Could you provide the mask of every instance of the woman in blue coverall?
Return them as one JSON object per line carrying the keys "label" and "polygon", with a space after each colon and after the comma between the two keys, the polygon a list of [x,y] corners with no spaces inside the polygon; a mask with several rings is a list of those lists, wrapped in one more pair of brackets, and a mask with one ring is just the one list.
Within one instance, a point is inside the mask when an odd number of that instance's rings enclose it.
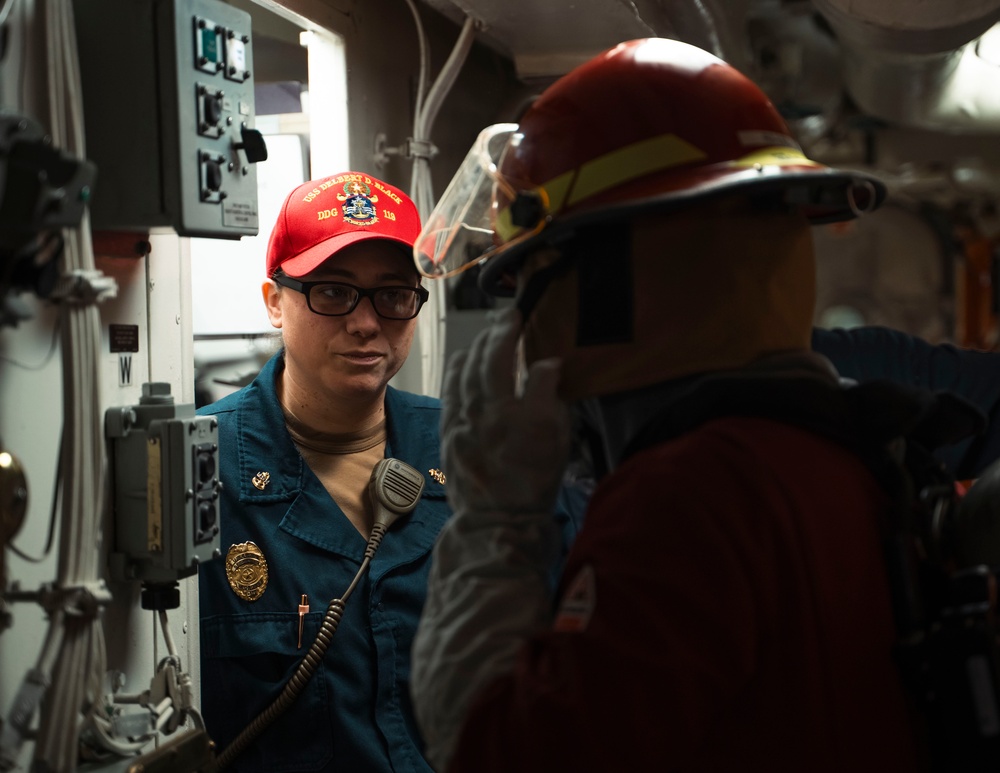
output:
{"label": "woman in blue coverall", "polygon": [[366,488],[372,467],[383,457],[395,457],[416,468],[426,479],[414,511],[393,525],[349,599],[325,657],[295,702],[227,765],[237,771],[426,770],[406,693],[410,638],[421,610],[430,548],[450,512],[439,478],[438,401],[387,386],[407,357],[425,294],[408,253],[420,227],[414,204],[394,187],[355,172],[304,183],[289,194],[270,239],[263,293],[270,320],[282,332],[283,346],[246,388],[198,411],[219,419],[222,557],[200,570],[202,702],[207,729],[223,756],[239,733],[276,699],[315,639],[330,600],[343,596],[363,560],[373,515]]}
{"label": "woman in blue coverall", "polygon": [[[409,691],[410,647],[424,602],[432,545],[450,513],[439,453],[439,400],[394,389],[388,385],[408,355],[421,305],[428,298],[412,260],[412,246],[421,228],[416,208],[402,190],[362,173],[348,172],[302,184],[288,195],[269,242],[263,296],[271,323],[282,331],[283,347],[248,386],[198,411],[219,421],[222,558],[200,568],[202,712],[225,769],[258,773],[342,771],[430,773],[412,714]],[[367,485],[373,468],[384,458],[395,458],[413,467],[425,480],[414,510],[392,524],[351,594],[325,654],[295,700],[257,735],[240,734],[275,702],[316,639],[331,600],[344,597],[361,566],[374,517]],[[555,514],[568,540],[574,529],[563,509]]]}

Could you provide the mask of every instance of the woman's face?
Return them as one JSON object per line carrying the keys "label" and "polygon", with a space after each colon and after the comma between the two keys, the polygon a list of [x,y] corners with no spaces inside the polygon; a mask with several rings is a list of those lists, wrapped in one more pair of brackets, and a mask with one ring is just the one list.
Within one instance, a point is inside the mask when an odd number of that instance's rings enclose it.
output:
{"label": "woman's face", "polygon": [[[309,309],[305,295],[289,288],[277,286],[270,279],[262,288],[271,325],[281,330],[285,348],[285,377],[304,398],[365,399],[382,397],[387,384],[403,365],[411,347],[417,320],[392,320],[377,316],[370,298],[362,298],[354,310],[347,315],[333,317],[316,314]],[[384,286],[418,286],[419,278],[410,256],[399,246],[387,241],[367,240],[341,249],[310,274],[296,278],[303,282],[320,281],[342,282],[364,288]]]}

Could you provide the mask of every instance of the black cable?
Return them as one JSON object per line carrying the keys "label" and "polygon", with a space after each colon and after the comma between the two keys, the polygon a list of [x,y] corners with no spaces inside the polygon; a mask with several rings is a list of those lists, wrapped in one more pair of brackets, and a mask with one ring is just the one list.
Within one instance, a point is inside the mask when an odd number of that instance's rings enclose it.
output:
{"label": "black cable", "polygon": [[65,440],[65,425],[60,434],[60,446],[53,490],[53,495],[48,533],[45,546],[42,555],[36,558],[25,553],[11,542],[7,547],[23,560],[32,563],[40,563],[48,557],[53,546],[55,529],[60,498],[60,485],[62,469],[63,447]]}
{"label": "black cable", "polygon": [[37,371],[43,369],[52,359],[56,350],[60,330],[59,321],[62,315],[56,315],[56,319],[53,325],[52,335],[48,350],[40,363],[31,365],[21,362],[0,353],[0,360],[20,369],[31,371]]}
{"label": "black cable", "polygon": [[275,701],[257,716],[226,748],[217,759],[217,770],[223,770],[237,757],[276,719],[290,707],[314,674],[323,658],[336,631],[344,612],[346,603],[369,565],[385,531],[381,524],[376,524],[370,537],[363,562],[343,597],[331,600],[316,638]]}

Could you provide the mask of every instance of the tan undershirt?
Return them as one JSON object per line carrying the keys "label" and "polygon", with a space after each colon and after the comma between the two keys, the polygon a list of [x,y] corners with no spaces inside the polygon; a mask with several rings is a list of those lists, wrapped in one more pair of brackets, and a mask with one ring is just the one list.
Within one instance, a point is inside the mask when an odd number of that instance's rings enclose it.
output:
{"label": "tan undershirt", "polygon": [[386,425],[384,420],[370,429],[358,432],[338,434],[319,432],[303,424],[292,414],[285,409],[286,425],[293,441],[307,464],[358,531],[367,539],[370,535],[373,522],[373,508],[368,496],[368,485],[372,469],[384,457],[386,437]]}

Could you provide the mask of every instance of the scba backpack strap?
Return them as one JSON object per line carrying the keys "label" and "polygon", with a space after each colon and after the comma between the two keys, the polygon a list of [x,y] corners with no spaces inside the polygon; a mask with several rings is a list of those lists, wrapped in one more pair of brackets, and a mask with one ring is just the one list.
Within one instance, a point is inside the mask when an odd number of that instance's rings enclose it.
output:
{"label": "scba backpack strap", "polygon": [[916,540],[917,548],[927,550],[916,562],[922,617],[915,620],[908,638],[901,634],[896,655],[906,684],[911,688],[927,719],[929,748],[936,771],[951,773],[994,773],[1000,770],[1000,620],[998,616],[998,578],[1000,574],[1000,543],[994,534],[1000,526],[1000,490],[996,489],[997,472],[995,464],[950,511],[922,490],[917,493],[923,500],[914,509],[923,520],[924,539]]}
{"label": "scba backpack strap", "polygon": [[894,655],[903,681],[924,720],[928,750],[935,773],[994,773],[1000,770],[1000,623],[997,617],[997,579],[1000,568],[1000,543],[995,543],[991,562],[979,561],[963,545],[982,544],[979,533],[983,524],[1000,522],[1000,499],[992,497],[990,518],[979,521],[969,517],[969,503],[983,500],[978,481],[961,500],[956,495],[954,481],[922,446],[911,442],[906,445],[902,467],[907,485],[893,505],[900,528],[884,543],[898,637]]}
{"label": "scba backpack strap", "polygon": [[625,456],[686,433],[711,420],[729,415],[766,418],[796,426],[841,444],[860,457],[889,496],[890,503],[883,524],[884,551],[898,636],[895,654],[901,677],[920,715],[934,773],[980,773],[1000,771],[1000,621],[998,615],[1000,556],[1000,464],[985,473],[960,504],[954,478],[934,456],[932,451],[983,432],[986,421],[979,409],[955,395],[926,391],[880,381],[845,387],[819,378],[728,378],[702,380],[660,413],[630,445]]}

